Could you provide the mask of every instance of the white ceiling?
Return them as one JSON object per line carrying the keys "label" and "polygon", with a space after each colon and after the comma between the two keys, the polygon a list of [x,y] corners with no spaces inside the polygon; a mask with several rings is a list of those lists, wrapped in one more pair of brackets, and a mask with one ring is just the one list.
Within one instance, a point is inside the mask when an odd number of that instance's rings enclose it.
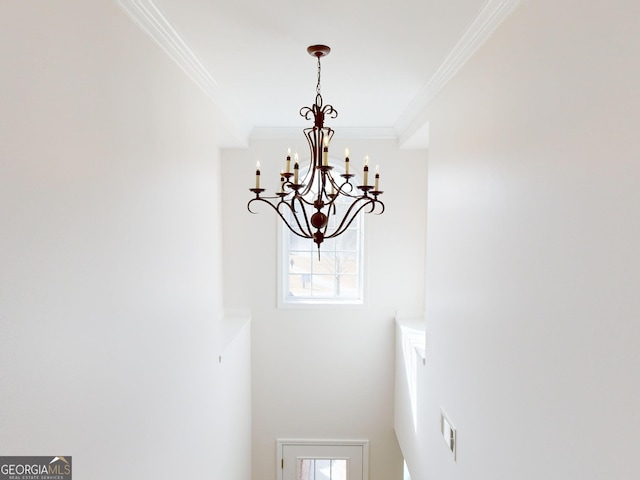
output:
{"label": "white ceiling", "polygon": [[205,91],[223,113],[230,135],[227,143],[245,142],[249,136],[275,135],[284,129],[310,126],[299,114],[300,108],[314,103],[317,71],[316,60],[306,52],[307,45],[325,44],[331,47],[331,53],[322,60],[322,95],[325,103],[331,104],[339,113],[338,118],[326,123],[334,129],[350,129],[355,136],[394,136],[409,142],[412,134],[427,130],[414,119],[443,85],[517,4],[519,0],[365,0],[311,2],[307,0],[274,0],[267,2],[251,0],[116,0],[138,24],[160,44]]}

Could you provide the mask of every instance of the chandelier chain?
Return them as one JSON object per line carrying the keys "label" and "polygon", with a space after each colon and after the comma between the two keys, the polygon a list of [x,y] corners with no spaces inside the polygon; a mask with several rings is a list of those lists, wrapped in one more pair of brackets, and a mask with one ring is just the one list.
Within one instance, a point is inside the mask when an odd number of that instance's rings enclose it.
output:
{"label": "chandelier chain", "polygon": [[321,63],[319,55],[317,58],[317,66],[318,64],[317,73],[317,84],[316,91],[317,95],[321,95]]}

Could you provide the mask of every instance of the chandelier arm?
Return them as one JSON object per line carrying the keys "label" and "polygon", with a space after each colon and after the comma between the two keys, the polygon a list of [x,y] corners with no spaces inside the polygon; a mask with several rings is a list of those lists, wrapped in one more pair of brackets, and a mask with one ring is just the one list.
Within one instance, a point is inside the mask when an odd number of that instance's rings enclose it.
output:
{"label": "chandelier arm", "polygon": [[[309,167],[309,169],[306,173],[303,179],[303,189],[297,194],[304,199],[313,189],[313,184],[315,180],[315,170],[313,167]],[[306,199],[305,202],[310,203]]]}
{"label": "chandelier arm", "polygon": [[317,162],[319,151],[319,147],[322,143],[322,125],[316,125],[311,128],[304,129],[304,133],[309,147],[310,153],[310,165],[316,167],[317,165],[316,160]]}
{"label": "chandelier arm", "polygon": [[[352,195],[353,190],[353,186],[347,178],[342,184],[338,186],[337,181],[336,184],[337,190],[339,195],[342,195],[347,196],[353,198],[356,196]],[[348,192],[344,187],[348,185],[349,189]]]}
{"label": "chandelier arm", "polygon": [[293,200],[296,199],[297,201],[310,206],[313,206],[313,201],[310,201],[305,198],[301,193],[297,192],[296,193],[290,200],[293,205]]}
{"label": "chandelier arm", "polygon": [[[301,226],[296,216],[294,214],[294,218],[296,219],[297,224],[301,231],[296,230],[294,227],[279,210],[276,209],[276,211],[281,219],[282,219],[284,223],[290,231],[301,238],[310,239],[312,238],[311,234],[304,231]],[[290,208],[288,204],[286,205]]]}
{"label": "chandelier arm", "polygon": [[[359,215],[361,211],[368,207],[372,204],[373,200],[369,198],[364,197],[354,201],[351,205],[350,205],[341,222],[336,229],[336,231],[341,233],[348,228],[355,218]],[[371,210],[370,211],[364,213],[369,213]]]}
{"label": "chandelier arm", "polygon": [[340,195],[336,195],[336,199],[340,196],[350,198],[355,200],[366,199],[370,199],[379,203],[383,203],[381,201],[367,195],[358,195],[351,193],[351,191],[347,192],[342,188],[346,184],[343,184],[337,192]]}
{"label": "chandelier arm", "polygon": [[[323,183],[323,193],[327,200],[326,205],[333,206],[337,197],[334,190],[337,190],[337,185],[333,177],[329,172],[323,175],[324,180]],[[332,193],[330,194],[326,192],[326,187],[328,183],[332,188]]]}
{"label": "chandelier arm", "polygon": [[326,203],[325,200],[330,200],[326,192],[327,178],[331,176],[325,171],[319,171],[318,180],[317,196],[318,200]]}
{"label": "chandelier arm", "polygon": [[[341,188],[339,191],[340,195],[350,198],[355,199],[366,198],[361,195],[357,195],[353,193],[353,185],[352,187],[350,183],[349,185],[351,186],[351,190],[347,192]],[[344,185],[345,184],[341,185],[344,186]]]}
{"label": "chandelier arm", "polygon": [[[304,228],[299,219],[295,209],[293,205],[283,201],[278,204],[277,207],[272,206],[290,231],[298,236],[303,238],[308,239],[312,238],[311,233],[308,227],[308,221],[307,224],[307,232]],[[280,210],[280,208],[282,205],[286,206],[292,214],[293,218],[296,220],[296,224],[299,230],[295,230],[297,229],[292,224]],[[303,212],[305,212],[305,219],[306,217],[306,213],[303,207],[302,208]]]}
{"label": "chandelier arm", "polygon": [[[324,238],[332,238],[338,235],[335,231],[338,231],[344,222],[346,217],[348,216],[353,204],[350,207],[345,214],[345,215],[340,223],[337,228],[333,233],[327,236],[326,233],[328,230],[330,223],[331,217],[336,216],[337,218],[337,208],[335,200],[338,199],[336,195],[327,205],[327,222],[323,230]],[[349,224],[354,220],[352,219]],[[344,229],[348,228],[348,226]]]}
{"label": "chandelier arm", "polygon": [[361,211],[371,204],[372,208],[369,212],[365,213],[371,213],[375,208],[375,204],[379,202],[382,206],[382,203],[378,201],[371,198],[367,198],[365,202],[356,208],[356,206],[360,201],[356,201],[350,205],[341,222],[335,230],[329,235],[325,236],[325,238],[333,238],[345,232],[357,217]]}
{"label": "chandelier arm", "polygon": [[[377,201],[377,197],[373,198],[369,197],[366,197],[370,199],[371,200],[367,203],[369,204],[371,208],[367,211],[364,213],[369,214],[373,213],[378,215],[384,212],[384,203],[378,200]],[[375,213],[376,208],[379,204],[380,205],[382,209],[379,213]]]}
{"label": "chandelier arm", "polygon": [[[303,212],[306,228],[301,223],[299,218],[293,205],[281,200],[275,205],[268,199],[274,199],[279,197],[258,197],[250,200],[247,205],[248,211],[253,214],[258,214],[251,209],[251,204],[256,201],[264,203],[268,205],[275,211],[291,232],[303,238],[308,239],[314,238],[310,228],[306,210],[302,204],[300,208]],[[297,231],[292,223],[288,221],[285,215],[279,210],[284,204],[291,212],[300,231]],[[295,196],[292,200],[292,203],[295,199]]]}
{"label": "chandelier arm", "polygon": [[259,198],[254,198],[250,200],[249,201],[247,204],[247,210],[252,214],[256,214],[258,213],[251,210],[251,205],[254,201],[258,200],[262,200]]}
{"label": "chandelier arm", "polygon": [[[287,180],[283,185],[283,190],[285,188],[289,190],[285,195],[278,194],[279,197],[284,197],[283,200],[290,195],[292,195],[291,200],[295,197],[299,197],[299,200],[311,206],[314,203],[305,199],[305,195],[307,195],[308,191],[307,178],[310,172],[307,172],[302,180],[300,184],[296,185],[291,180]],[[300,190],[303,186],[302,193]],[[272,198],[277,198],[275,197],[269,197]]]}
{"label": "chandelier arm", "polygon": [[[297,235],[302,237],[303,238],[308,238],[310,237],[306,236],[302,230],[300,231],[303,232],[303,233],[299,233],[291,224],[279,209],[280,205],[279,203],[278,208],[273,207],[278,215],[290,231]],[[291,209],[291,206],[285,202],[284,201],[284,205]],[[297,218],[294,213],[293,217],[297,219]],[[299,224],[297,226],[301,227]]]}
{"label": "chandelier arm", "polygon": [[263,197],[257,196],[248,201],[247,206],[247,210],[252,214],[257,214],[257,212],[254,212],[251,208],[251,204],[257,201],[268,204],[270,206],[275,209],[275,206],[271,203],[270,199],[274,199],[279,197]]}
{"label": "chandelier arm", "polygon": [[[285,203],[290,210],[295,220],[300,232],[304,234],[298,236],[303,236],[303,238],[313,238],[310,225],[306,207],[305,206],[306,200],[302,197],[298,195],[291,199],[291,204]],[[301,222],[297,211],[294,202],[297,201],[304,220],[304,226]],[[295,230],[289,227],[296,234]],[[286,221],[287,225],[290,224]]]}
{"label": "chandelier arm", "polygon": [[[343,217],[338,226],[334,228],[332,232],[328,235],[325,234],[328,229],[329,220],[327,223],[324,233],[326,238],[332,238],[337,236],[344,232],[353,221],[357,215],[359,210],[354,213],[351,212],[353,205],[346,211]],[[328,219],[333,215],[329,214]]]}
{"label": "chandelier arm", "polygon": [[313,188],[316,172],[316,164],[315,145],[316,145],[314,133],[316,132],[316,127],[304,129],[304,133],[307,140],[309,146],[310,156],[310,160],[308,169],[303,180],[305,187],[300,193],[302,196],[306,196]]}
{"label": "chandelier arm", "polygon": [[285,221],[285,224],[291,232],[292,233],[301,238],[308,240],[313,239],[313,236],[310,235],[304,232],[301,233],[297,231],[293,228]]}

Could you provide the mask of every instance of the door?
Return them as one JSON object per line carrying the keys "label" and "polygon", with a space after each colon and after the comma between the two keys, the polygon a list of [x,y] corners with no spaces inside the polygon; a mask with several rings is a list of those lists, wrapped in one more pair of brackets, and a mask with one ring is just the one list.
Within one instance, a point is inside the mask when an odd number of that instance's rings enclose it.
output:
{"label": "door", "polygon": [[368,441],[361,441],[278,440],[278,480],[368,480]]}

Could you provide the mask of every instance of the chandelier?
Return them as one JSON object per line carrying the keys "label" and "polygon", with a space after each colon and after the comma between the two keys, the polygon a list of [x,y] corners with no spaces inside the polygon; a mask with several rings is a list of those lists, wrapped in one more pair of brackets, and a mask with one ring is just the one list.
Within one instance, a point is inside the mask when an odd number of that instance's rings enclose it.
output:
{"label": "chandelier", "polygon": [[317,82],[315,103],[310,107],[302,107],[299,114],[306,119],[314,122],[313,127],[304,129],[310,152],[310,164],[305,174],[301,176],[297,153],[295,154],[293,172],[291,170],[291,153],[289,149],[286,159],[285,169],[280,172],[280,190],[272,196],[261,196],[265,189],[260,187],[260,163],[257,163],[255,188],[249,188],[256,195],[248,203],[247,208],[253,214],[251,207],[254,202],[266,203],[275,211],[291,232],[300,237],[313,240],[317,245],[319,250],[323,241],[340,235],[346,231],[361,211],[379,214],[384,213],[384,205],[378,198],[383,192],[379,190],[379,172],[377,167],[373,185],[369,185],[369,175],[368,156],[364,161],[362,185],[353,185],[354,174],[350,173],[349,164],[349,151],[345,151],[344,172],[338,175],[328,161],[328,151],[334,130],[324,125],[325,117],[336,119],[338,113],[330,104],[324,105],[321,93],[321,58],[329,54],[330,48],[324,45],[314,45],[307,48],[308,53],[317,58]]}

